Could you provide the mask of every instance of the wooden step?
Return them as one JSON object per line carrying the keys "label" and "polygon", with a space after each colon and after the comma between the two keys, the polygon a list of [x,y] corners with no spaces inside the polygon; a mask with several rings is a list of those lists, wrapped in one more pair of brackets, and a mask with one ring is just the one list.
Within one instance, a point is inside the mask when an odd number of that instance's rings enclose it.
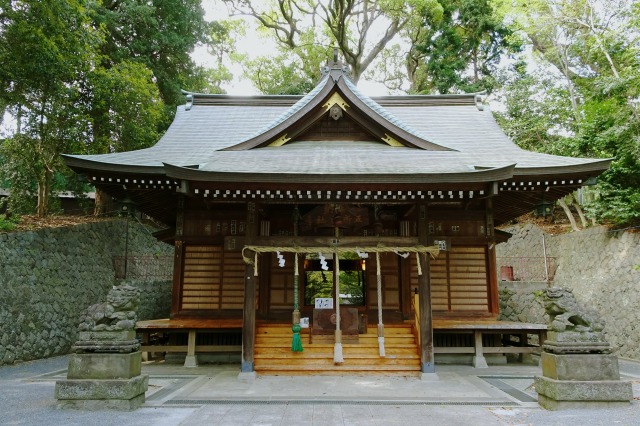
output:
{"label": "wooden step", "polygon": [[[256,358],[312,358],[333,357],[333,348],[313,349],[306,348],[303,352],[294,352],[290,350],[282,350],[282,348],[276,348],[277,350],[261,348],[255,352]],[[352,350],[343,348],[343,353],[344,357],[359,358],[385,359],[400,358],[415,359],[419,357],[417,351],[409,349],[403,349],[385,348],[385,357],[380,357],[378,349],[372,350],[364,350],[360,349]]]}
{"label": "wooden step", "polygon": [[[290,346],[286,347],[256,347],[255,350],[256,356],[257,354],[264,355],[273,354],[274,356],[284,354],[298,354],[301,352],[292,352]],[[334,345],[323,345],[320,347],[313,345],[303,345],[303,353],[310,356],[317,354],[333,354]],[[343,352],[346,354],[379,354],[379,347],[343,346]],[[417,353],[415,346],[411,347],[391,347],[385,346],[385,352],[391,355],[412,355]]]}
{"label": "wooden step", "polygon": [[[352,371],[368,372],[372,370],[371,366],[365,365],[350,365],[345,363],[341,365],[335,365],[335,364],[323,366],[313,365],[305,365],[301,366],[293,365],[264,365],[259,368],[256,365],[256,371],[306,371],[310,372],[317,371],[341,371],[345,373]],[[381,365],[376,367],[375,371],[419,371],[419,365],[414,366],[396,365]]]}
{"label": "wooden step", "polygon": [[291,352],[292,333],[290,324],[264,324],[258,326],[255,343],[255,369],[259,374],[278,375],[343,375],[354,374],[359,375],[412,376],[420,373],[420,359],[416,341],[410,326],[405,324],[385,326],[385,357],[379,357],[377,326],[369,325],[367,333],[357,336],[358,342],[343,342],[343,351],[344,363],[337,365],[333,362],[334,343],[332,335],[318,335],[310,336],[310,329],[301,329],[301,338],[304,352]]}
{"label": "wooden step", "polygon": [[[256,342],[256,348],[287,348],[291,349],[291,341],[288,342],[284,341],[280,341],[276,342],[262,342],[260,343]],[[417,347],[415,343],[398,343],[390,344],[389,342],[385,342],[385,349],[389,350],[390,348],[411,349],[417,350]],[[303,341],[302,345],[304,349],[314,347],[323,348],[321,347],[330,348],[334,348],[334,343],[309,343]],[[343,343],[343,348],[353,347],[368,348],[373,348],[378,349],[377,340],[375,343],[361,344],[353,344]]]}

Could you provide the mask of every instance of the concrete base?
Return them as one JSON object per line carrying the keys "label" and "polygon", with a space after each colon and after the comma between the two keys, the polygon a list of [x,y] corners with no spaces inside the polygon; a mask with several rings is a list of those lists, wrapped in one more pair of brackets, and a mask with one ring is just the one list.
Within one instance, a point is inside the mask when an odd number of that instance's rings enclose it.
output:
{"label": "concrete base", "polygon": [[58,400],[57,407],[61,409],[72,409],[92,411],[102,410],[125,411],[131,411],[135,410],[143,405],[145,401],[145,395],[142,394],[128,400]]}
{"label": "concrete base", "polygon": [[543,395],[538,395],[538,402],[541,407],[547,410],[554,411],[569,409],[578,409],[601,408],[608,408],[629,407],[632,403],[629,401],[559,401],[546,397]]}
{"label": "concrete base", "polygon": [[87,353],[77,354],[70,354],[67,379],[129,379],[141,375],[141,352],[133,352],[135,353],[123,354]]}
{"label": "concrete base", "polygon": [[[570,408],[573,404],[576,406],[595,406],[599,405],[606,406],[610,403],[621,402],[629,403],[633,398],[632,386],[630,382],[614,380],[578,381],[564,380],[557,380],[545,377],[535,377],[535,389],[538,394],[540,405],[548,409],[559,409],[563,407]],[[607,403],[607,404],[586,404],[588,403]]]}
{"label": "concrete base", "polygon": [[66,407],[79,408],[95,406],[100,406],[104,408],[129,410],[137,408],[144,403],[144,395],[148,388],[148,375],[141,375],[130,379],[108,380],[81,379],[61,380],[56,382],[55,391],[55,396],[59,401],[58,403],[60,407]]}
{"label": "concrete base", "polygon": [[614,381],[620,379],[617,356],[606,354],[575,354],[559,355],[543,352],[541,358],[541,364],[543,376],[547,378],[558,380],[585,381],[598,381],[605,380]]}
{"label": "concrete base", "polygon": [[433,372],[434,373],[421,373],[421,380],[426,381],[439,381],[439,377],[438,377],[437,373]]}
{"label": "concrete base", "polygon": [[[237,364],[241,362],[241,356],[240,352],[213,352],[209,353],[205,352],[197,353],[197,360],[198,364]],[[166,353],[164,356],[165,363],[170,364],[185,364],[186,353],[175,352],[177,353]]]}
{"label": "concrete base", "polygon": [[[435,355],[435,365],[473,365],[473,361],[474,355],[468,354],[444,354],[440,353]],[[498,365],[506,365],[508,361],[507,358],[504,354],[484,354],[484,357],[487,364],[491,366]]]}
{"label": "concrete base", "polygon": [[251,383],[255,381],[257,377],[257,373],[255,371],[251,372],[240,372],[238,375],[238,379],[239,381],[247,383]]}
{"label": "concrete base", "polygon": [[185,355],[184,367],[190,368],[194,368],[198,366],[198,362],[197,355]]}
{"label": "concrete base", "polygon": [[145,393],[148,388],[148,375],[142,375],[129,379],[105,380],[82,379],[66,380],[60,380],[56,382],[55,395],[57,399],[123,399],[127,400]]}
{"label": "concrete base", "polygon": [[484,356],[473,356],[473,360],[472,363],[474,368],[488,368],[488,365],[486,360]]}

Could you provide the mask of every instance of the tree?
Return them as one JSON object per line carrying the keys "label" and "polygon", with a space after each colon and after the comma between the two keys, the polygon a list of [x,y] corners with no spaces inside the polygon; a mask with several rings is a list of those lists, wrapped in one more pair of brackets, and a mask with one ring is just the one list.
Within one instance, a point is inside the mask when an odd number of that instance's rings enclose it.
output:
{"label": "tree", "polygon": [[0,104],[14,112],[18,125],[18,132],[4,143],[0,155],[4,156],[3,175],[9,179],[12,191],[12,206],[28,206],[28,198],[37,193],[37,213],[45,216],[50,210],[49,202],[55,182],[72,187],[77,183],[67,181],[62,177],[69,174],[60,159],[59,153],[95,154],[143,148],[155,142],[170,122],[176,105],[184,103],[181,88],[202,89],[224,79],[195,66],[188,54],[197,43],[208,40],[208,26],[204,21],[202,9],[198,0],[123,0],[119,1],[57,0],[13,2],[0,0],[0,82],[4,90],[0,94]]}
{"label": "tree", "polygon": [[575,155],[572,136],[577,129],[568,93],[565,86],[558,82],[558,77],[548,73],[544,74],[537,72],[527,73],[527,64],[521,62],[516,64],[510,71],[498,75],[498,81],[501,87],[498,97],[505,109],[495,113],[496,118],[504,132],[523,149],[559,155]]}
{"label": "tree", "polygon": [[[607,2],[592,0],[538,0],[524,2],[514,1],[515,8],[509,11],[528,38],[548,76],[554,76],[553,67],[563,76],[552,86],[558,89],[558,82],[562,82],[571,105],[572,116],[566,116],[557,123],[564,132],[557,132],[562,142],[538,146],[539,150],[569,155],[614,158],[611,168],[599,178],[599,184],[590,191],[593,196],[586,206],[587,212],[593,216],[617,224],[629,224],[640,220],[640,115],[637,100],[640,96],[639,27],[640,6],[623,1]],[[526,95],[519,91],[522,102],[515,101],[513,110],[526,109],[532,101],[545,96],[545,92]],[[511,114],[509,126],[514,129],[526,122]]]}
{"label": "tree", "polygon": [[164,107],[157,87],[154,83],[151,71],[142,64],[124,60],[110,68],[97,68],[88,75],[87,110],[91,112],[89,142],[86,152],[96,154],[126,151],[148,147],[157,141],[160,135],[158,125],[163,119]]}
{"label": "tree", "polygon": [[202,85],[209,81],[205,69],[196,65],[189,55],[195,46],[208,41],[209,27],[205,20],[200,0],[100,0],[92,11],[94,23],[105,30],[105,41],[101,48],[103,68],[108,68],[124,61],[131,61],[141,63],[151,70],[165,106],[166,115],[159,130],[164,130],[171,122],[176,106],[182,104],[184,100],[181,90],[207,91],[207,87]]}
{"label": "tree", "polygon": [[477,92],[483,90],[492,91],[496,84],[494,77],[496,68],[503,55],[519,52],[521,43],[512,29],[505,25],[488,0],[440,0],[443,10],[443,19],[434,19],[427,10],[423,18],[423,25],[415,29],[411,39],[411,46],[406,57],[407,71],[411,83],[410,92],[423,93]]}
{"label": "tree", "polygon": [[[263,28],[271,32],[280,48],[283,55],[287,54],[289,66],[295,67],[294,63],[307,69],[296,75],[296,80],[308,80],[294,86],[305,87],[316,82],[319,76],[320,64],[330,58],[331,47],[335,45],[342,53],[345,63],[350,67],[351,77],[356,83],[367,69],[376,61],[394,38],[401,35],[406,28],[420,24],[423,16],[431,16],[436,20],[441,18],[442,8],[437,0],[326,0],[322,1],[304,0],[276,0],[266,3],[247,0],[223,0],[228,6],[233,14],[250,16],[256,19]],[[255,63],[251,63],[246,67],[250,70],[255,69]]]}
{"label": "tree", "polygon": [[17,194],[29,192],[33,181],[37,189],[37,214],[44,217],[50,210],[51,189],[56,170],[60,167],[59,152],[70,152],[72,143],[80,138],[85,116],[77,106],[81,89],[79,83],[95,61],[95,47],[100,41],[100,34],[92,28],[85,12],[86,3],[82,0],[57,1],[53,0],[30,0],[16,4],[4,2],[0,11],[1,26],[0,41],[0,81],[3,101],[15,111],[19,125],[18,133],[4,141],[1,154],[4,159],[2,174],[9,177],[12,183],[12,190]]}

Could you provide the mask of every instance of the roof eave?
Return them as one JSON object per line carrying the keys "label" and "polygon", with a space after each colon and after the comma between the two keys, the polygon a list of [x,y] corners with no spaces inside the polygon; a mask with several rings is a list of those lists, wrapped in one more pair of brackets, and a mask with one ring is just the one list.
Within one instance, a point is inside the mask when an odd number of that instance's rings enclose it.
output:
{"label": "roof eave", "polygon": [[145,174],[164,175],[165,171],[163,165],[155,166],[132,165],[126,164],[109,163],[86,159],[79,156],[65,154],[61,154],[66,165],[76,171],[86,172],[90,171],[114,173]]}
{"label": "roof eave", "polygon": [[613,159],[603,159],[581,164],[556,166],[536,167],[517,167],[514,171],[514,176],[536,176],[547,175],[570,174],[588,173],[595,174],[600,174],[608,169]]}
{"label": "roof eave", "polygon": [[389,183],[413,183],[417,184],[438,183],[446,184],[494,182],[512,178],[515,165],[485,170],[478,170],[460,173],[388,174],[313,174],[291,173],[246,173],[212,172],[177,166],[165,163],[165,172],[167,176],[178,179],[208,182],[276,183],[289,183],[293,182],[306,184],[319,183],[337,184],[350,183],[384,184]]}

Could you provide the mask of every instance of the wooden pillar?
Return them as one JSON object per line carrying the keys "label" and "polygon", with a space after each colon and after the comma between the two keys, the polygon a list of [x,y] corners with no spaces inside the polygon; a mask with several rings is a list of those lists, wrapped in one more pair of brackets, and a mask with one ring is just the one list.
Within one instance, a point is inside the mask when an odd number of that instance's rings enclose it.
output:
{"label": "wooden pillar", "polygon": [[474,368],[488,368],[486,360],[483,353],[482,332],[481,330],[474,330],[474,351],[473,364]]}
{"label": "wooden pillar", "polygon": [[[246,373],[254,371],[255,326],[256,312],[256,299],[257,277],[254,276],[254,265],[245,265],[245,280],[244,297],[243,318],[242,341],[241,372]],[[254,239],[256,230],[256,210],[255,203],[249,202],[247,205],[247,215],[245,235],[245,245],[251,245]],[[252,251],[246,254],[252,255]]]}
{"label": "wooden pillar", "polygon": [[413,295],[411,289],[411,283],[410,274],[416,272],[411,270],[411,263],[409,258],[405,259],[401,258],[399,259],[400,277],[400,291],[403,320],[407,320],[411,318],[412,302]]}
{"label": "wooden pillar", "polygon": [[486,235],[489,241],[489,245],[487,250],[489,278],[488,286],[489,304],[488,308],[491,313],[496,316],[499,315],[499,299],[496,258],[496,253],[495,244],[496,246],[495,233],[493,219],[493,205],[492,198],[486,198]]}
{"label": "wooden pillar", "polygon": [[[431,298],[430,275],[430,259],[428,254],[424,253],[418,254],[422,272],[418,277],[418,285],[420,321],[420,345],[421,369],[422,373],[435,373],[435,363],[433,343],[433,328]],[[419,244],[429,246],[428,242],[426,208],[426,204],[418,204],[418,234]]]}
{"label": "wooden pillar", "polygon": [[178,199],[175,232],[174,267],[172,285],[172,300],[171,305],[170,318],[174,318],[179,312],[181,305],[181,298],[183,278],[183,258],[184,250],[183,243],[184,213],[184,196],[178,194]]}
{"label": "wooden pillar", "polygon": [[188,332],[188,339],[187,354],[185,360],[184,367],[197,367],[198,365],[197,357],[195,351],[196,345],[197,333],[195,329],[189,329]]}

